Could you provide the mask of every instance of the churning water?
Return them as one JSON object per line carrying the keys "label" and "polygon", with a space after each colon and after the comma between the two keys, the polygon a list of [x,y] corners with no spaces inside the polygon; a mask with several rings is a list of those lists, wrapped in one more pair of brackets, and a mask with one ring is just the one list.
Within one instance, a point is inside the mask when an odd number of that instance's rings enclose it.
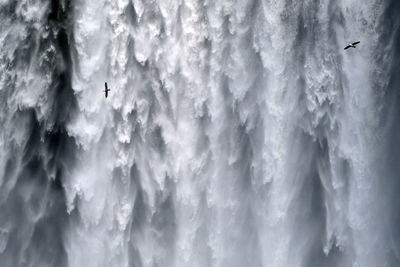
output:
{"label": "churning water", "polygon": [[[365,267],[400,266],[400,127],[396,124],[400,114],[400,2],[396,0],[49,0],[0,0],[0,266],[68,267],[280,267]],[[342,50],[347,43],[360,40],[361,44],[356,49]],[[106,80],[112,91],[106,100],[103,91]]]}

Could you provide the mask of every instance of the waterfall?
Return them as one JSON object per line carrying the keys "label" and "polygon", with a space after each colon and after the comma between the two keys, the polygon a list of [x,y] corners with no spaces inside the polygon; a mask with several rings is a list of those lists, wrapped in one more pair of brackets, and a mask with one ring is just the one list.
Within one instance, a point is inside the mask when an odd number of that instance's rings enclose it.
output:
{"label": "waterfall", "polygon": [[[203,0],[0,0],[0,221],[0,266],[64,267],[188,267],[319,267],[348,266],[361,267],[400,266],[400,199],[397,194],[400,190],[400,129],[396,122],[400,115],[400,30],[400,3],[396,0]],[[342,49],[351,41],[362,41],[355,49]],[[103,93],[105,81],[111,90],[107,99]]]}

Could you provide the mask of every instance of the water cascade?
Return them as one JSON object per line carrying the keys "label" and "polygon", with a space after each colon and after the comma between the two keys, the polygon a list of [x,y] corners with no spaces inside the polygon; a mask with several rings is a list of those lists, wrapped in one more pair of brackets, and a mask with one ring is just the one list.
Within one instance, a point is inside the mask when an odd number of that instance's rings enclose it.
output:
{"label": "water cascade", "polygon": [[[0,0],[0,266],[65,267],[327,267],[400,267],[400,176],[400,129],[396,122],[400,115],[400,30],[400,2],[396,0],[151,0]],[[356,49],[342,50],[351,41],[362,41]],[[104,81],[111,90],[108,98],[104,98]]]}

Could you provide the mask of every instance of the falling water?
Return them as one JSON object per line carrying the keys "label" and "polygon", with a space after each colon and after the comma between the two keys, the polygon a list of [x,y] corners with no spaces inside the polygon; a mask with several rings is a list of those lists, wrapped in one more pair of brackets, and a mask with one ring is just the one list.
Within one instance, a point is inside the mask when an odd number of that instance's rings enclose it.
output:
{"label": "falling water", "polygon": [[[400,2],[396,0],[118,0],[0,0],[0,266],[142,267],[224,267],[295,266],[314,267],[363,267],[400,266],[400,164],[400,129],[396,122],[400,115],[400,30]],[[362,41],[356,49],[342,50],[347,42]],[[109,99],[102,92],[105,80],[111,89]]]}

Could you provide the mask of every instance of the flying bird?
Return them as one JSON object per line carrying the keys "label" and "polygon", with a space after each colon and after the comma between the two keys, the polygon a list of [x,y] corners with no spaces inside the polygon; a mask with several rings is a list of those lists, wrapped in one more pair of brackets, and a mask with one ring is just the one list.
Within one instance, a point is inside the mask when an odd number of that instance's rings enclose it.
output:
{"label": "flying bird", "polygon": [[345,50],[347,50],[349,48],[356,48],[356,45],[360,43],[360,41],[356,41],[358,42],[354,42],[347,45],[344,49]]}
{"label": "flying bird", "polygon": [[108,96],[108,93],[110,90],[107,85],[107,82],[105,82],[105,88],[104,92],[105,94],[105,98],[109,97]]}

